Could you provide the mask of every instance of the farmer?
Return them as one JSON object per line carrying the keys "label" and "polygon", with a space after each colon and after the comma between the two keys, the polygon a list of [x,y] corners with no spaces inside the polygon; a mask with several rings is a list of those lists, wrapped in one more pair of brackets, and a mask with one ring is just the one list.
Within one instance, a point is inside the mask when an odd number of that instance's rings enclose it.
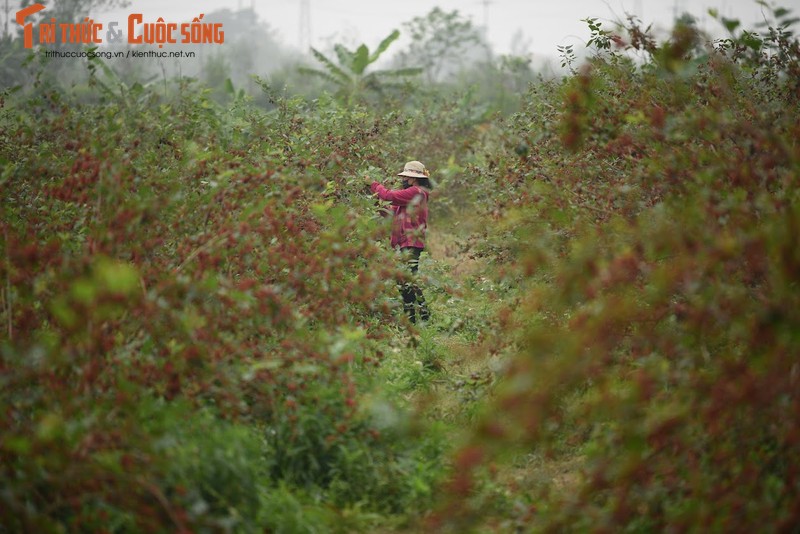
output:
{"label": "farmer", "polygon": [[416,303],[419,307],[419,317],[421,321],[429,321],[429,312],[422,292],[413,279],[418,271],[419,259],[424,247],[424,242],[427,225],[429,192],[432,188],[429,178],[429,172],[420,161],[409,161],[398,175],[404,178],[401,189],[390,190],[379,183],[368,178],[371,190],[382,200],[391,202],[391,207],[393,214],[391,241],[392,247],[400,250],[412,275],[412,279],[402,284],[400,288],[405,310],[411,323],[416,323]]}

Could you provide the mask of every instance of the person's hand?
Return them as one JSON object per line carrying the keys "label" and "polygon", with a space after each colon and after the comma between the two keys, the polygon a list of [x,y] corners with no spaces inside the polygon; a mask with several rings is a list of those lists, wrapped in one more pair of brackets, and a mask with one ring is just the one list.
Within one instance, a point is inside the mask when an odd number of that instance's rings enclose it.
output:
{"label": "person's hand", "polygon": [[371,186],[371,184],[375,181],[368,175],[364,175],[363,178],[364,182],[367,186]]}

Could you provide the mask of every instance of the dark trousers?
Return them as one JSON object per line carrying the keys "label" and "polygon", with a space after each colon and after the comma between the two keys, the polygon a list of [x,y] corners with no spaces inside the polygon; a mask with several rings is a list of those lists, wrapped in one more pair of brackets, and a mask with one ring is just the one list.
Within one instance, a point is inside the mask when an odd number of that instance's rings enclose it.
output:
{"label": "dark trousers", "polygon": [[423,249],[415,247],[402,247],[401,252],[411,274],[411,280],[404,282],[400,285],[400,290],[404,305],[404,309],[411,323],[416,323],[416,308],[419,307],[419,319],[425,321],[429,321],[429,312],[421,289],[416,284],[415,279],[418,272],[419,262],[420,255]]}

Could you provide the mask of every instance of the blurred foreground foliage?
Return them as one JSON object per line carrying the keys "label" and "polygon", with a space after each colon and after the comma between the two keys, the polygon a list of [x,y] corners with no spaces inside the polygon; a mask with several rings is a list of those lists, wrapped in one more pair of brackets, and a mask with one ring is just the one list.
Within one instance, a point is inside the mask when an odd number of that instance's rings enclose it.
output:
{"label": "blurred foreground foliage", "polygon": [[[569,80],[530,91],[527,108],[515,116],[474,171],[495,185],[492,212],[498,220],[484,235],[483,254],[515,268],[523,297],[508,334],[519,348],[472,442],[457,454],[450,499],[432,525],[501,527],[535,531],[642,531],[787,532],[800,525],[800,358],[800,257],[797,240],[800,229],[800,105],[800,51],[789,12],[776,9],[774,22],[765,32],[737,32],[738,24],[727,21],[731,36],[706,47],[691,20],[679,23],[668,40],[660,44],[634,21],[614,34],[590,20],[596,55]],[[487,492],[484,480],[499,467],[505,492]]]}
{"label": "blurred foreground foliage", "polygon": [[[515,531],[789,530],[800,523],[798,318],[800,129],[800,54],[789,11],[775,9],[770,27],[751,32],[724,18],[731,37],[706,45],[691,20],[682,20],[663,43],[633,20],[616,34],[588,18],[594,57],[570,77],[530,85],[519,113],[506,118],[492,112],[508,103],[479,100],[472,89],[444,95],[422,90],[372,106],[344,107],[332,97],[286,98],[259,79],[269,111],[231,90],[224,107],[191,81],[174,79],[169,90],[122,81],[97,60],[90,64],[90,85],[66,90],[40,79],[32,92],[4,93],[0,102],[0,286],[0,532],[130,531],[341,532],[381,529]],[[428,330],[414,332],[399,318],[395,280],[402,276],[385,244],[385,228],[361,175],[380,177],[419,157],[434,170],[433,229],[451,228],[463,242],[441,244],[473,270],[458,276],[436,258],[424,257],[434,318]],[[484,362],[482,370],[451,377],[457,359]]]}

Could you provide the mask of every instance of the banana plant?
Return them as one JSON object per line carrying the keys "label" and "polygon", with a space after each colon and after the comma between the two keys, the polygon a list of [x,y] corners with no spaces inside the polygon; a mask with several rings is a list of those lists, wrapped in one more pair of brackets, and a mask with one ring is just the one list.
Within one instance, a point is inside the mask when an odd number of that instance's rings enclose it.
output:
{"label": "banana plant", "polygon": [[314,57],[323,65],[324,69],[301,67],[300,72],[306,74],[323,78],[336,86],[338,96],[348,101],[361,98],[368,92],[382,93],[385,89],[402,86],[408,78],[419,75],[423,70],[419,68],[404,68],[367,72],[369,66],[376,62],[386,50],[400,35],[399,30],[395,30],[385,38],[371,54],[366,44],[362,44],[355,50],[351,50],[341,44],[335,45],[336,61],[332,60],[316,49],[312,47],[311,51]]}

